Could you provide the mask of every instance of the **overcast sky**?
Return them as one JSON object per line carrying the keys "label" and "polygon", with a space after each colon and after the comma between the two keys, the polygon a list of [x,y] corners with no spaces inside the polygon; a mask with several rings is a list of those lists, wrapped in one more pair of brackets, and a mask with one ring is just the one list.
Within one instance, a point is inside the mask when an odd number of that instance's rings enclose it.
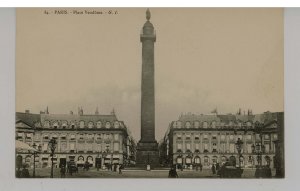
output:
{"label": "overcast sky", "polygon": [[[162,138],[170,122],[177,119],[181,113],[191,112],[197,114],[207,114],[217,107],[219,113],[235,113],[239,107],[243,110],[252,109],[254,113],[261,113],[265,111],[283,111],[283,9],[261,9],[151,9],[151,21],[156,29],[157,39],[155,46],[155,76],[156,116],[156,136],[157,140]],[[142,27],[146,20],[145,15],[146,9],[122,9],[113,8],[117,15],[78,15],[70,14],[66,15],[44,14],[44,9],[19,9],[17,13],[16,105],[16,111],[24,111],[29,108],[32,113],[38,113],[48,106],[50,113],[68,113],[72,109],[76,114],[78,106],[82,106],[85,114],[93,114],[98,105],[100,114],[109,114],[114,108],[119,119],[124,121],[138,142],[140,138],[141,52],[140,34]],[[105,12],[111,9],[98,9]]]}

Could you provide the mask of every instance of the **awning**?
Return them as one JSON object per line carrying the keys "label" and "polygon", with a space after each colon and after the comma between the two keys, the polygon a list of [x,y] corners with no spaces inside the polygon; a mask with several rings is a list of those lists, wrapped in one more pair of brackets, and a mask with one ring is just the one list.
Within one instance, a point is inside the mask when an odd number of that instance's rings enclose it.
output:
{"label": "awning", "polygon": [[119,157],[119,155],[114,154],[113,156],[114,160],[115,158],[118,159]]}
{"label": "awning", "polygon": [[26,152],[33,151],[38,152],[38,150],[34,148],[23,142],[16,140],[15,141],[15,146],[16,152]]}

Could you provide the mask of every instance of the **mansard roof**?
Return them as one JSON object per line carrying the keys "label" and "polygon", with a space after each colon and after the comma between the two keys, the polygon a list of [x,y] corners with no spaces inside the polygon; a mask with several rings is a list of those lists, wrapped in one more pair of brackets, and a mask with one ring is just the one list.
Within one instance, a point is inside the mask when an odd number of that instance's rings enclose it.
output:
{"label": "mansard roof", "polygon": [[[68,125],[70,122],[74,122],[79,123],[77,122],[83,121],[86,123],[91,122],[95,123],[99,121],[103,123],[108,122],[112,123],[118,120],[115,114],[105,115],[83,115],[63,114],[36,114],[28,113],[16,112],[16,124],[20,122],[24,123],[25,124],[30,127],[41,127],[45,122],[46,121],[52,122],[57,121],[67,121]],[[120,122],[122,127],[126,127],[123,121],[118,121]]]}
{"label": "mansard roof", "polygon": [[27,125],[33,127],[36,122],[40,122],[41,121],[41,117],[40,114],[25,113],[17,112],[16,112],[16,123],[17,121],[21,121],[23,122]]}
{"label": "mansard roof", "polygon": [[88,122],[90,121],[94,122],[101,121],[105,122],[107,121],[112,122],[118,120],[116,116],[114,114],[110,115],[80,115],[62,114],[41,114],[41,122],[48,121],[62,120],[67,121],[84,121]]}
{"label": "mansard roof", "polygon": [[283,113],[281,112],[265,112],[261,114],[249,115],[235,115],[231,114],[211,115],[205,115],[201,114],[201,115],[192,114],[190,113],[181,115],[178,120],[184,123],[190,121],[188,122],[193,122],[197,121],[202,122],[206,122],[210,123],[214,121],[218,122],[222,122],[226,124],[230,122],[235,122],[233,123],[242,122],[247,122],[249,121],[253,123],[257,122],[257,121],[261,123],[269,123],[273,121],[277,121],[278,113]]}

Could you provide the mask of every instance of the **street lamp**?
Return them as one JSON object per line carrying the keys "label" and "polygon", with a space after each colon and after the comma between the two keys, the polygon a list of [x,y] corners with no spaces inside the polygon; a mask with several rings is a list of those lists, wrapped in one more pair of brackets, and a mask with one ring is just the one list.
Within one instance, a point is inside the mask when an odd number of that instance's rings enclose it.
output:
{"label": "street lamp", "polygon": [[[40,152],[42,147],[41,146],[40,144],[38,147],[38,151],[34,151],[33,156],[34,156],[33,167],[33,178],[35,178],[35,165],[36,159],[35,161],[37,153],[39,153]],[[37,147],[36,143],[33,143],[33,148],[37,149],[36,148],[36,145]]]}
{"label": "street lamp", "polygon": [[56,147],[57,143],[55,138],[53,136],[51,140],[50,140],[48,144],[48,148],[50,148],[51,152],[51,156],[50,154],[51,158],[51,174],[50,178],[53,178],[53,162],[54,154]]}
{"label": "street lamp", "polygon": [[236,143],[235,143],[238,153],[239,163],[239,167],[241,167],[241,160],[242,154],[241,153],[243,142],[239,137]]}

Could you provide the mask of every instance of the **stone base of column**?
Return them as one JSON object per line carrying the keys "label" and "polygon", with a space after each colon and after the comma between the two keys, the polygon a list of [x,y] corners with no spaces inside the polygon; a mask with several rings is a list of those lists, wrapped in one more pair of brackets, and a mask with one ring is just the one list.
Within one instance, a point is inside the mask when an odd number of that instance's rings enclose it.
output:
{"label": "stone base of column", "polygon": [[136,164],[137,167],[145,168],[146,170],[148,164],[151,168],[152,169],[156,167],[159,167],[159,157],[158,148],[158,144],[155,140],[155,142],[139,142],[137,145]]}

